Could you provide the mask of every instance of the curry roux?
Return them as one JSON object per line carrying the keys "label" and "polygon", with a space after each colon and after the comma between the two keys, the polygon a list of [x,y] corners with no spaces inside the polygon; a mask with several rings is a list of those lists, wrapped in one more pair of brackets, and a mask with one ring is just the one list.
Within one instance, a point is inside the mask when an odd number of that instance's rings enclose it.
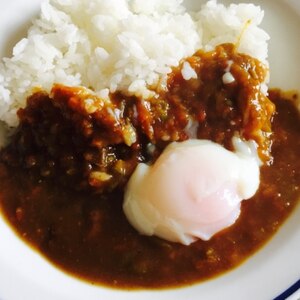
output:
{"label": "curry roux", "polygon": [[[28,108],[18,113],[21,119],[21,127],[12,140],[12,144],[2,151],[0,167],[0,206],[2,214],[21,237],[59,268],[88,282],[120,288],[165,288],[190,284],[211,278],[237,266],[267,242],[295,208],[300,199],[300,118],[298,110],[294,104],[296,99],[289,100],[278,90],[270,91],[269,99],[265,98],[259,104],[263,113],[253,112],[247,103],[241,104],[242,94],[257,97],[259,90],[249,90],[246,86],[246,71],[240,69],[249,58],[236,58],[230,49],[230,47],[220,55],[229,55],[235,61],[234,72],[243,74],[244,90],[240,90],[238,99],[233,96],[238,87],[232,86],[227,89],[218,81],[217,99],[214,103],[219,109],[214,108],[209,118],[207,108],[212,103],[195,103],[191,111],[186,111],[187,105],[181,105],[185,86],[180,90],[178,84],[183,81],[178,73],[168,80],[170,94],[162,99],[172,99],[167,101],[158,101],[156,109],[162,113],[158,123],[153,122],[155,114],[140,114],[139,128],[133,118],[133,110],[128,109],[126,122],[120,127],[115,127],[115,137],[106,132],[96,141],[107,141],[101,146],[108,149],[105,153],[111,153],[112,160],[107,163],[105,170],[111,171],[118,160],[135,163],[155,160],[155,154],[148,156],[144,148],[150,143],[162,150],[167,141],[161,138],[165,124],[166,132],[179,134],[169,135],[182,140],[187,139],[184,129],[189,116],[198,116],[199,127],[197,137],[219,139],[220,143],[230,148],[228,141],[236,131],[256,139],[261,147],[261,157],[273,158],[273,162],[262,167],[260,189],[253,198],[242,202],[241,216],[234,225],[219,233],[206,242],[200,240],[188,246],[165,241],[155,237],[148,237],[138,234],[128,223],[122,211],[123,188],[126,178],[116,177],[119,184],[107,189],[104,185],[97,189],[72,188],[68,183],[78,183],[78,176],[71,173],[71,181],[65,179],[68,170],[74,167],[72,159],[57,167],[60,147],[54,148],[50,151],[47,147],[54,142],[33,134],[31,125],[39,122],[33,118],[37,112]],[[54,114],[62,107],[65,115],[69,116],[72,124],[73,119],[84,121],[87,110],[78,104],[76,96],[71,102],[77,114],[70,114],[64,103],[51,106],[51,96],[41,92],[30,98],[31,105],[43,103],[45,113],[49,110],[52,114],[48,120],[58,120],[64,114]],[[171,109],[166,109],[166,104],[176,102],[176,115],[183,117],[174,126],[168,125],[174,118],[170,116]],[[75,164],[80,161],[80,169],[87,166],[89,170],[98,165],[81,158],[79,151],[75,156]],[[41,149],[46,150],[46,157],[54,163],[43,171],[45,164],[41,163]],[[137,132],[136,141],[126,138],[123,129],[131,131],[130,126]],[[269,133],[274,102],[277,107],[272,123],[272,135],[257,135],[258,131]],[[81,126],[80,131],[89,142],[94,141],[97,149],[102,149],[85,131],[89,126]],[[211,83],[206,85],[204,99],[212,99],[213,88]],[[41,124],[40,132],[45,133],[50,126],[55,134],[58,125],[52,127],[45,121]],[[189,103],[202,93],[193,91],[187,98]],[[107,128],[114,120],[108,118],[98,126]],[[119,105],[127,97],[114,94]],[[256,67],[257,74],[247,74],[253,78],[264,77]],[[219,65],[215,63],[214,76],[220,76]],[[58,170],[65,173],[58,184],[57,180]],[[229,115],[234,116],[235,124],[226,121]],[[67,134],[71,128],[65,126],[64,134],[68,142]],[[255,123],[248,115],[259,117],[259,121]],[[92,124],[100,115],[88,118]],[[226,105],[221,101],[220,95],[226,96]],[[90,142],[88,151],[94,152],[94,146]],[[189,62],[192,66],[197,60],[197,55]],[[178,113],[181,106],[187,116]],[[27,144],[30,138],[35,138],[34,144]],[[193,81],[196,91],[199,87],[199,83]],[[217,114],[216,128],[212,121]],[[213,62],[216,55],[211,55],[209,59]],[[226,67],[225,60],[221,64],[222,68]],[[22,130],[22,119],[26,123]],[[109,146],[110,142],[120,146]],[[202,72],[199,65],[198,75]],[[64,121],[56,124],[68,124]],[[136,99],[130,98],[137,105]],[[70,152],[73,147],[66,147]],[[266,106],[268,112],[264,114]],[[129,165],[128,172],[132,172]]]}

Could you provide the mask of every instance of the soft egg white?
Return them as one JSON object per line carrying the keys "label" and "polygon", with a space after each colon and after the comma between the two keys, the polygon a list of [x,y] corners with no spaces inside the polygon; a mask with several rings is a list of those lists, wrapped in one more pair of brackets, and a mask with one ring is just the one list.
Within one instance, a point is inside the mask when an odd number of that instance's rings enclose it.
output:
{"label": "soft egg white", "polygon": [[129,181],[125,192],[123,208],[129,221],[142,235],[155,235],[169,241],[182,243],[188,245],[198,239],[208,240],[215,234],[233,224],[240,215],[240,205],[242,200],[251,198],[256,192],[259,186],[260,169],[255,144],[242,141],[235,137],[233,143],[237,148],[235,152],[227,150],[220,145],[207,140],[190,140],[178,143],[171,143],[164,151],[152,167],[143,163],[139,164]]}

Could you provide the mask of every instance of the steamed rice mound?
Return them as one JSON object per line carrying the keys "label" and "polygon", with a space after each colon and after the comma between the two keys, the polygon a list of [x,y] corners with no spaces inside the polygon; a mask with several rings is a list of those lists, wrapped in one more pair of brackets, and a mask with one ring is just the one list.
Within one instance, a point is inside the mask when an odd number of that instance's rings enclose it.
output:
{"label": "steamed rice mound", "polygon": [[40,16],[34,20],[27,37],[23,39],[14,47],[12,58],[4,58],[0,66],[0,120],[12,127],[18,126],[16,111],[25,105],[25,101],[35,87],[40,87],[49,92],[54,82],[72,86],[85,86],[90,88],[102,97],[107,97],[109,93],[119,90],[125,93],[148,97],[152,95],[151,89],[162,83],[165,75],[171,72],[171,68],[179,65],[180,60],[191,55],[198,49],[212,50],[216,45],[224,42],[239,43],[239,51],[250,55],[266,63],[268,35],[259,26],[263,17],[263,11],[258,7],[251,4],[231,5],[227,7],[214,1],[210,1],[203,5],[200,11],[196,12],[187,11],[181,0],[75,0],[50,0],[43,3]]}

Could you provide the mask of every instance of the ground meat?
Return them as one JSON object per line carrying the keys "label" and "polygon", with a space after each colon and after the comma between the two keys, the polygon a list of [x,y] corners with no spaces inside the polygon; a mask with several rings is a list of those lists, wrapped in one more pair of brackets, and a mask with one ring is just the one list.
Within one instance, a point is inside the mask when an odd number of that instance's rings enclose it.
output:
{"label": "ground meat", "polygon": [[[266,67],[257,60],[245,55],[237,53],[234,44],[225,44],[208,53],[200,51],[185,60],[168,75],[165,87],[159,86],[152,98],[145,99],[141,97],[131,96],[119,92],[109,95],[106,99],[98,97],[95,93],[85,88],[54,85],[50,94],[39,90],[28,98],[26,107],[18,111],[20,123],[8,146],[0,154],[1,160],[10,166],[26,168],[39,180],[46,178],[76,190],[89,190],[96,193],[113,190],[125,184],[139,162],[152,163],[171,141],[183,141],[190,138],[210,139],[232,150],[231,138],[237,134],[247,140],[252,139],[257,142],[260,158],[265,162],[271,162],[271,123],[275,105],[262,92],[267,73]],[[183,69],[188,64],[195,72],[190,80],[184,80]]]}
{"label": "ground meat", "polygon": [[[16,167],[20,165],[34,173],[37,177],[46,178],[51,178],[60,183],[80,190],[91,189],[100,192],[106,189],[111,189],[123,183],[125,178],[130,175],[138,162],[144,160],[138,145],[135,141],[135,129],[122,118],[117,118],[116,109],[110,101],[105,101],[93,95],[83,88],[71,88],[57,85],[52,88],[51,95],[40,91],[28,98],[26,108],[18,111],[20,124],[9,146],[2,151],[2,159]],[[125,134],[132,135],[132,141]]]}

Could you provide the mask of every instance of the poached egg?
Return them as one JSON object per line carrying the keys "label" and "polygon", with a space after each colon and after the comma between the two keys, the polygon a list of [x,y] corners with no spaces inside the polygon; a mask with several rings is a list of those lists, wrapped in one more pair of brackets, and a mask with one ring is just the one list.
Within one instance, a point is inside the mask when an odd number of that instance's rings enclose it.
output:
{"label": "poached egg", "polygon": [[260,164],[254,142],[246,142],[234,136],[233,141],[235,152],[229,151],[220,145],[208,140],[190,140],[183,142],[173,142],[167,147],[152,166],[142,163],[137,166],[127,185],[124,197],[123,209],[128,220],[142,235],[155,235],[168,241],[177,242],[187,245],[199,239],[208,240],[218,232],[234,224],[240,214],[241,201],[252,197],[258,189],[260,181]]}

